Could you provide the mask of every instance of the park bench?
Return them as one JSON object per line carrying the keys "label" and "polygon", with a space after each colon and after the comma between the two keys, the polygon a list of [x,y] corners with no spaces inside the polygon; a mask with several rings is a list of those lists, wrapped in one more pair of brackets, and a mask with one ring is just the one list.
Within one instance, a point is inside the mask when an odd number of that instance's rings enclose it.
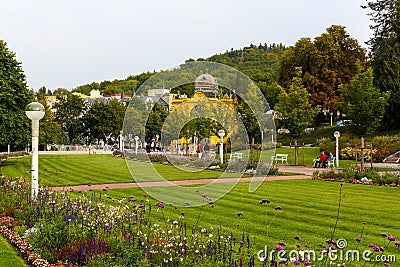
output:
{"label": "park bench", "polygon": [[271,157],[271,162],[273,163],[275,162],[276,164],[279,160],[282,164],[284,163],[288,164],[287,158],[288,156],[288,154],[277,154]]}
{"label": "park bench", "polygon": [[335,165],[335,158],[334,156],[331,160],[327,160],[327,166],[330,167],[334,167]]}
{"label": "park bench", "polygon": [[208,155],[208,158],[213,159],[215,159],[216,155],[216,151],[213,151],[211,150],[207,153],[209,154],[205,156],[207,157]]}
{"label": "park bench", "polygon": [[233,160],[242,160],[243,153],[236,152],[232,152],[230,156],[230,159]]}

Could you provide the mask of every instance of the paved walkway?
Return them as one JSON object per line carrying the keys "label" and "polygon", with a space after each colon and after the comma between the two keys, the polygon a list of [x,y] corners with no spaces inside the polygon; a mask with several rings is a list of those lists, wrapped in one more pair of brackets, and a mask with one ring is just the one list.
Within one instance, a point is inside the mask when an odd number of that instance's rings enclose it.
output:
{"label": "paved walkway", "polygon": [[307,179],[311,179],[312,175],[315,170],[316,169],[308,167],[288,166],[280,166],[279,169],[281,172],[288,173],[294,173],[294,175],[277,176],[257,177],[233,178],[209,179],[190,180],[168,181],[152,182],[130,183],[97,184],[93,185],[63,186],[65,187],[53,187],[53,190],[57,191],[70,190],[101,190],[106,189],[129,188],[149,187],[162,186],[176,186],[193,185],[197,185],[215,183],[234,183],[239,182],[264,181],[286,180]]}
{"label": "paved walkway", "polygon": [[[196,185],[206,184],[213,183],[235,183],[240,182],[263,181],[287,180],[306,179],[311,179],[314,172],[317,171],[327,171],[331,169],[327,168],[317,168],[297,166],[279,165],[279,171],[285,173],[293,173],[293,175],[277,176],[256,177],[234,178],[209,179],[191,180],[169,181],[152,182],[130,183],[97,184],[93,185],[63,186],[65,187],[53,187],[53,190],[57,191],[70,190],[100,190],[107,189],[130,188],[148,187],[163,186],[173,186]],[[389,167],[383,164],[374,163],[374,167]],[[389,166],[393,167],[393,163]],[[398,166],[396,163],[396,167]]]}

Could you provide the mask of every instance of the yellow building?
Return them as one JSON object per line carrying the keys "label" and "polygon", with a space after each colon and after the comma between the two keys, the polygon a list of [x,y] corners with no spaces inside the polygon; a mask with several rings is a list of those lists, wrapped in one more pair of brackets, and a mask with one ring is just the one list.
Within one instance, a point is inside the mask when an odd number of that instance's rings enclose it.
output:
{"label": "yellow building", "polygon": [[219,94],[218,82],[213,76],[209,74],[206,69],[206,72],[195,79],[195,86],[194,95],[191,97],[187,97],[186,95],[170,94],[170,111],[174,110],[177,107],[184,102],[190,105],[190,110],[199,102],[205,99],[210,103],[217,102],[222,102],[227,105],[236,110],[238,105],[238,101],[237,97],[234,93],[230,96],[227,95],[221,96]]}

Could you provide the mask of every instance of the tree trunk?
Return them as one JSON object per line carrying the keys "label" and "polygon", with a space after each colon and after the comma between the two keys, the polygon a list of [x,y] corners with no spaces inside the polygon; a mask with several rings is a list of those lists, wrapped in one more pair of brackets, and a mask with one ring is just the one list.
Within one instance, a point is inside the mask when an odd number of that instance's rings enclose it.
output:
{"label": "tree trunk", "polygon": [[361,162],[361,170],[363,170],[364,162],[364,136],[361,136],[361,146],[360,150],[361,148],[361,154],[360,156],[361,160],[360,158]]}

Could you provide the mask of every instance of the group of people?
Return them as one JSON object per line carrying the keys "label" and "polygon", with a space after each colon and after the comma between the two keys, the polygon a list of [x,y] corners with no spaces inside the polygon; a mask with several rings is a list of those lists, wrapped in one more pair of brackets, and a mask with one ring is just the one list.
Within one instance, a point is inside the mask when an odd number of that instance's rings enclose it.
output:
{"label": "group of people", "polygon": [[328,161],[333,161],[334,159],[333,153],[331,152],[330,152],[328,157],[324,151],[321,151],[321,153],[318,158],[314,160],[314,168],[318,168],[320,167],[325,168]]}
{"label": "group of people", "polygon": [[201,159],[203,155],[204,152],[207,156],[210,151],[210,148],[207,142],[203,147],[203,144],[201,143],[199,143],[197,147],[197,150],[196,151],[198,155],[199,159]]}

